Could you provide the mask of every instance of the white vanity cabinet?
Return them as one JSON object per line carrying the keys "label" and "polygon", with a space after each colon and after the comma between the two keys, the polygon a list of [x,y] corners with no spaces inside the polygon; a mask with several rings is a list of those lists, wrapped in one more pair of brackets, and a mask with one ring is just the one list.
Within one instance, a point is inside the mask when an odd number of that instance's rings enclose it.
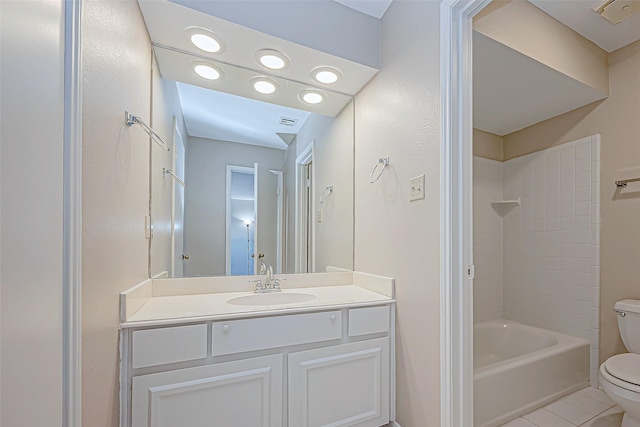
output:
{"label": "white vanity cabinet", "polygon": [[389,423],[389,380],[389,337],[381,338],[293,353],[288,356],[289,425],[299,427],[330,426],[350,426],[377,427]]}
{"label": "white vanity cabinet", "polygon": [[176,370],[132,377],[132,427],[161,427],[246,426],[266,427],[282,425],[282,370],[283,366],[282,354]]}
{"label": "white vanity cabinet", "polygon": [[218,319],[183,325],[146,326],[142,328],[129,327],[121,329],[121,427],[294,427],[345,426],[374,427],[386,425],[394,416],[393,336],[394,310],[393,302],[377,306],[343,307],[331,310],[229,319]]}

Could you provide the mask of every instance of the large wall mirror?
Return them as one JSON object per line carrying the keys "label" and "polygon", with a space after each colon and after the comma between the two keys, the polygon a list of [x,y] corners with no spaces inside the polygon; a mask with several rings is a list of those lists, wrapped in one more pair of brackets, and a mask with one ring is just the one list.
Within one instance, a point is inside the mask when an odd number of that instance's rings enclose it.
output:
{"label": "large wall mirror", "polygon": [[[286,78],[259,67],[238,66],[183,49],[182,38],[175,48],[154,42],[154,56],[158,65],[153,76],[152,127],[162,130],[170,151],[151,143],[150,214],[153,230],[149,248],[149,272],[151,277],[189,277],[257,274],[263,263],[279,274],[347,270],[353,269],[354,185],[354,103],[351,95],[293,78]],[[157,2],[140,2],[153,41],[154,35],[154,16],[159,15]],[[167,2],[161,2],[173,20],[181,18],[176,10],[191,17],[195,12]],[[322,97],[320,104],[314,98],[304,100],[305,93]],[[259,92],[261,82],[266,82],[263,93]],[[226,50],[233,44],[227,38]],[[217,74],[225,78],[212,79]]]}

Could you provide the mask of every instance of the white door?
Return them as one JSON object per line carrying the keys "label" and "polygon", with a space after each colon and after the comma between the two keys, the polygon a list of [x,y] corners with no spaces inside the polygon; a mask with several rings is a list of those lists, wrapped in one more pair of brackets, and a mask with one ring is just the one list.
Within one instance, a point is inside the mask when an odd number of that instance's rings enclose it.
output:
{"label": "white door", "polygon": [[344,426],[377,427],[389,423],[390,394],[389,343],[388,337],[370,340],[290,354],[288,360],[288,397],[289,426],[294,427]]}
{"label": "white door", "polygon": [[283,358],[281,354],[262,357],[133,377],[132,404],[132,427],[200,427],[204,426],[231,427],[247,426],[256,427],[282,427],[282,370]]}
{"label": "white door", "polygon": [[[174,180],[173,194],[172,225],[172,266],[171,277],[184,277],[184,267],[183,263],[188,262],[188,254],[184,254],[184,211],[185,189],[178,181]],[[185,181],[185,150],[184,143],[174,118],[174,131],[173,172],[183,181]]]}

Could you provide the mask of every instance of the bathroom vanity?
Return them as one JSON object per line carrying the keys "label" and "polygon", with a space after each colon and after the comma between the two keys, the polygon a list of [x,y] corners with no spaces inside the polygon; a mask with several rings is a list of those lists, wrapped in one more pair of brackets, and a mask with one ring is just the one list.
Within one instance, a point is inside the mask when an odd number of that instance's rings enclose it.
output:
{"label": "bathroom vanity", "polygon": [[394,336],[395,308],[393,279],[354,272],[288,275],[283,291],[276,293],[255,293],[248,281],[259,276],[170,279],[151,279],[121,294],[121,321],[120,342],[121,364],[121,427],[197,427],[206,425],[227,426],[357,426],[376,427],[385,425],[395,418]]}

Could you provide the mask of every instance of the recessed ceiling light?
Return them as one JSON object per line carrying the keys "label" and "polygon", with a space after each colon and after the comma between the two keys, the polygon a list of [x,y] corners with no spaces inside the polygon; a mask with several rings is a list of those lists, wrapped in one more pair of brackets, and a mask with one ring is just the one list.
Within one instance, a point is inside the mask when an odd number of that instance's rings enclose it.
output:
{"label": "recessed ceiling light", "polygon": [[191,43],[199,49],[208,53],[220,53],[223,49],[223,45],[214,33],[204,28],[196,27],[190,27],[185,30],[187,37]]}
{"label": "recessed ceiling light", "polygon": [[320,91],[311,89],[308,89],[300,93],[300,99],[305,102],[309,104],[316,104],[320,103],[325,99],[325,95]]}
{"label": "recessed ceiling light", "polygon": [[313,69],[311,74],[313,79],[320,83],[327,84],[332,84],[336,82],[342,78],[342,73],[337,69],[332,67],[328,67],[324,66]]}
{"label": "recessed ceiling light", "polygon": [[257,51],[255,57],[258,63],[264,67],[273,70],[279,70],[287,67],[289,63],[289,60],[287,56],[275,50],[267,49]]}
{"label": "recessed ceiling light", "polygon": [[276,82],[268,78],[262,77],[252,79],[252,84],[254,89],[258,92],[262,94],[271,94],[277,91],[278,87]]}
{"label": "recessed ceiling light", "polygon": [[222,73],[219,69],[211,65],[199,64],[194,66],[194,72],[199,76],[205,79],[210,80],[217,80],[221,77]]}

